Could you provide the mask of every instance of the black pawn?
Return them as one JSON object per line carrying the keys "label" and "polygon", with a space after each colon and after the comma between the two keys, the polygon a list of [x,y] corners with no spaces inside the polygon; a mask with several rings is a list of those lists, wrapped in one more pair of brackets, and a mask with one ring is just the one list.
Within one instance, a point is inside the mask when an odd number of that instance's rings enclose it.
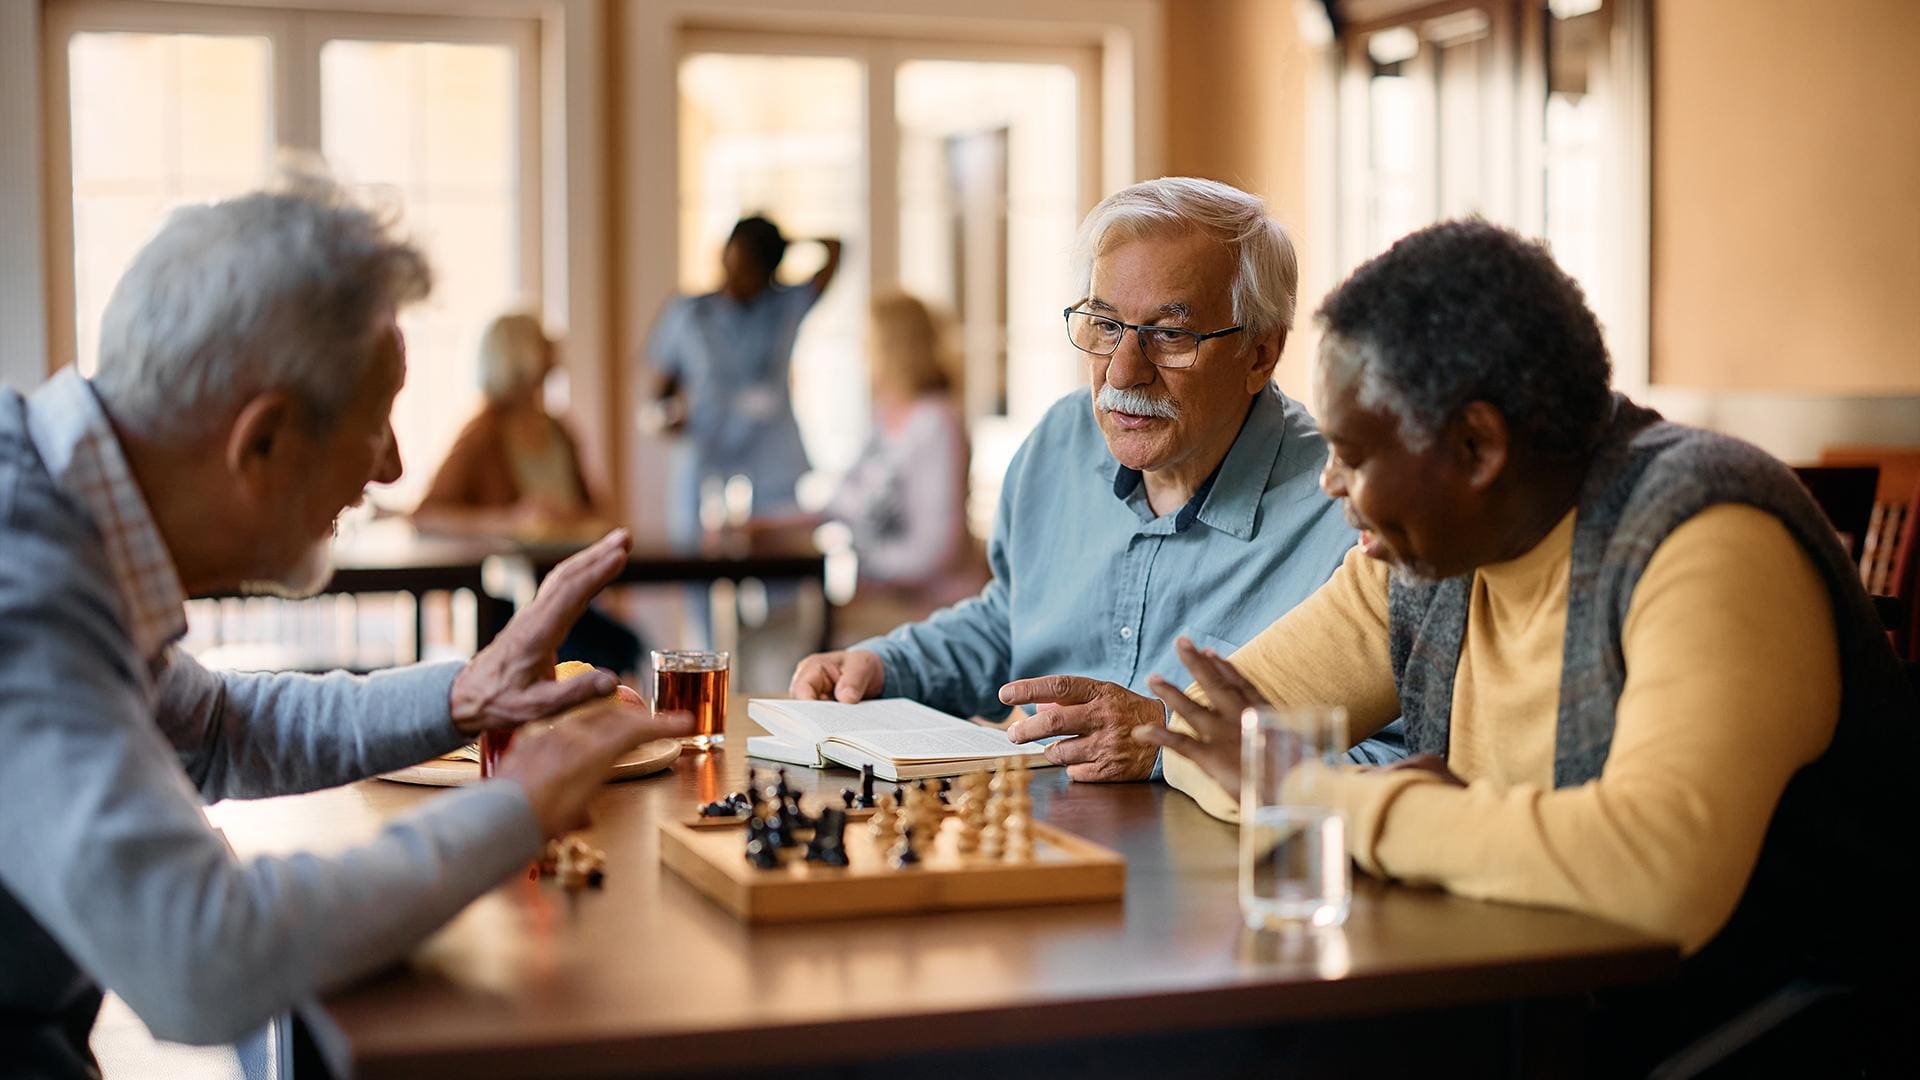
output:
{"label": "black pawn", "polygon": [[849,811],[854,808],[856,804],[857,796],[854,790],[850,788],[843,788],[840,793],[844,809]]}
{"label": "black pawn", "polygon": [[862,778],[860,796],[854,805],[862,809],[873,809],[877,806],[874,792],[875,774],[872,766],[868,764],[861,767]]}

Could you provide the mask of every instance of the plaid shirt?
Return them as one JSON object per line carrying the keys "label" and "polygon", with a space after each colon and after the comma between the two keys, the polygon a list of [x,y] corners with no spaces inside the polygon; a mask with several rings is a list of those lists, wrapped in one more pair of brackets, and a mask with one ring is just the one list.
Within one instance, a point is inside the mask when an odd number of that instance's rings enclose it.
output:
{"label": "plaid shirt", "polygon": [[32,394],[28,404],[28,423],[33,442],[48,472],[63,491],[75,500],[100,531],[124,605],[130,635],[141,656],[151,664],[160,660],[167,647],[186,633],[185,594],[168,550],[105,413],[89,382],[68,366]]}

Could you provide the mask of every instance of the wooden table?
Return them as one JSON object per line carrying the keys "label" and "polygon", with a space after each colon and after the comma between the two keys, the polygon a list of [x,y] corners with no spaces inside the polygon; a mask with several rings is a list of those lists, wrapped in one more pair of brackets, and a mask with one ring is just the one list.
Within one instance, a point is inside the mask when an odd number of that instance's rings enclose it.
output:
{"label": "wooden table", "polygon": [[[1374,1052],[1415,1030],[1392,1013],[1478,1009],[1493,1027],[1484,1074],[1554,1072],[1579,1046],[1543,1033],[1567,1031],[1584,991],[1662,979],[1677,970],[1675,949],[1632,931],[1574,914],[1481,903],[1358,879],[1352,917],[1342,930],[1290,937],[1244,931],[1236,905],[1236,833],[1161,784],[1074,785],[1057,769],[1039,771],[1032,786],[1037,817],[1123,852],[1129,861],[1125,902],[909,916],[752,928],[738,922],[658,863],[655,822],[743,786],[745,714],[735,703],[731,750],[685,754],[668,774],[607,787],[597,800],[591,839],[609,855],[606,888],[570,896],[552,884],[513,879],[470,906],[396,969],[328,998],[321,1040],[364,1077],[632,1075],[774,1068],[784,1078],[805,1067],[905,1056],[1003,1053],[1015,1062],[1048,1060],[1040,1046],[1101,1046],[1071,1040],[1149,1040],[1137,1061],[1150,1061],[1151,1037],[1237,1028],[1314,1031],[1345,1022],[1372,1034],[1353,1049]],[[327,793],[214,807],[212,817],[242,854],[341,849],[437,791],[374,780]],[[852,783],[852,773],[789,770],[796,787],[830,793]],[[1172,1036],[1220,1046],[1214,1034]]]}

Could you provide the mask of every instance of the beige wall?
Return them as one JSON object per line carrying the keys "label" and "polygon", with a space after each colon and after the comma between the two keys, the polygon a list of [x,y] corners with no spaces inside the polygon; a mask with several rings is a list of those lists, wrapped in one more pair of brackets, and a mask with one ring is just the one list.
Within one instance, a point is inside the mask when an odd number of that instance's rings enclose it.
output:
{"label": "beige wall", "polygon": [[[1307,148],[1308,84],[1312,55],[1302,43],[1293,0],[1180,0],[1167,6],[1167,171],[1171,174],[1203,176],[1235,185],[1266,198],[1270,211],[1292,231],[1302,263],[1303,280],[1312,280],[1310,262],[1329,255],[1326,238],[1314,237],[1309,229]],[[1288,393],[1304,399],[1312,345],[1311,314],[1321,298],[1304,289],[1299,299],[1295,332],[1284,353],[1277,380]]]}
{"label": "beige wall", "polygon": [[1712,390],[1884,395],[1920,393],[1920,80],[1920,4],[1909,0],[1672,0],[1655,4],[1652,351],[1655,383]]}

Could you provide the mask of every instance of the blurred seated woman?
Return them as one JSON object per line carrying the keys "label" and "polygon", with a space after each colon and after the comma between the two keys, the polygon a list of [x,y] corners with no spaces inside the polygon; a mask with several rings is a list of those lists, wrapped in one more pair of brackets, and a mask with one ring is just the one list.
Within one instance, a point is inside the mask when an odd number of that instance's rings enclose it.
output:
{"label": "blurred seated woman", "polygon": [[566,428],[546,411],[543,394],[546,377],[555,368],[554,347],[535,316],[515,312],[493,319],[482,336],[479,352],[481,382],[486,404],[461,432],[412,517],[422,530],[489,534],[523,540],[593,539],[610,527],[589,493],[576,444]]}
{"label": "blurred seated woman", "polygon": [[[610,517],[599,510],[584,475],[577,444],[564,425],[545,410],[544,383],[555,366],[555,347],[534,315],[514,312],[494,318],[481,337],[479,356],[484,406],[459,435],[411,518],[421,531],[492,535],[524,542],[589,542],[613,527]],[[638,671],[639,638],[618,622],[591,608],[562,645],[559,658],[581,660],[624,674]]]}
{"label": "blurred seated woman", "polygon": [[847,524],[858,561],[858,590],[853,601],[835,621],[840,633],[863,637],[918,618],[978,591],[987,578],[983,555],[966,528],[969,446],[938,326],[926,306],[908,294],[876,296],[871,306],[870,339],[873,428],[869,441],[820,515],[755,521],[755,529],[776,529],[831,520]]}

